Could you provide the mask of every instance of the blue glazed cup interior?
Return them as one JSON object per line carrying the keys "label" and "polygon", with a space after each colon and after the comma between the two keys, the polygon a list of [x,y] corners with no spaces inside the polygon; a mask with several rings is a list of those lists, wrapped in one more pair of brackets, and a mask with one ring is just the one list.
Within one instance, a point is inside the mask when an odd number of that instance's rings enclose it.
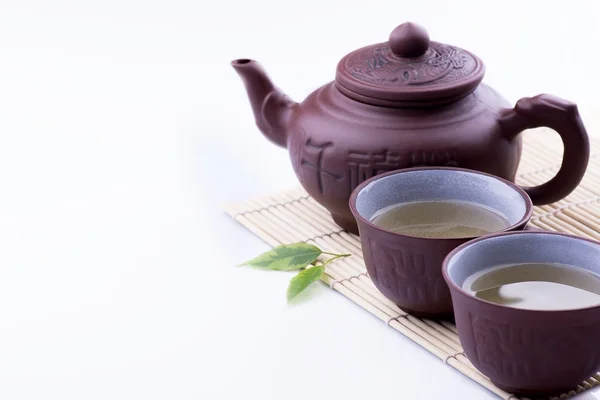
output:
{"label": "blue glazed cup interior", "polygon": [[476,273],[495,266],[507,264],[530,263],[556,263],[570,265],[600,275],[600,243],[587,240],[573,236],[540,231],[538,232],[519,232],[487,237],[467,243],[447,256],[444,268],[447,278],[460,289],[468,277]]}
{"label": "blue glazed cup interior", "polygon": [[531,209],[531,201],[522,189],[507,181],[490,175],[463,169],[435,167],[402,170],[376,177],[370,181],[357,192],[355,202],[355,209],[359,216],[370,222],[378,211],[399,203],[409,203],[423,201],[453,201],[473,203],[496,212],[506,218],[511,226],[519,224]]}

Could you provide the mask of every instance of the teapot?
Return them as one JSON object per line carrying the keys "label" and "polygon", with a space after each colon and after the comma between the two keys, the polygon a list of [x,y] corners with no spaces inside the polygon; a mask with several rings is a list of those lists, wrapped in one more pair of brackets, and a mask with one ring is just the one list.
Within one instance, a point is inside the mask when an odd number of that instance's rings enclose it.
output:
{"label": "teapot", "polygon": [[301,103],[294,102],[273,84],[258,62],[248,59],[237,59],[231,63],[245,85],[258,129],[272,142],[289,150],[293,168],[301,184],[310,195],[330,212],[337,225],[350,232],[357,233],[357,227],[348,205],[349,196],[356,186],[365,180],[381,173],[399,169],[421,166],[452,166],[486,172],[514,182],[522,150],[521,131],[544,126],[554,129],[561,137],[564,147],[561,168],[551,180],[538,186],[524,188],[536,206],[561,200],[577,187],[585,172],[589,158],[589,140],[575,103],[546,94],[523,98],[513,107],[492,88],[483,83],[484,65],[476,55],[457,47],[432,41],[424,27],[407,21],[392,31],[387,42],[367,46],[347,54],[338,62],[335,80],[318,88]]}

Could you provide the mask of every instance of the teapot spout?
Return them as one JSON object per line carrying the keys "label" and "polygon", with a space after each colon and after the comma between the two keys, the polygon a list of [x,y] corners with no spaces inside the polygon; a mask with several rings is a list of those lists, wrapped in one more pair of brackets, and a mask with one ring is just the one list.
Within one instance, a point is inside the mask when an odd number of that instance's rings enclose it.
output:
{"label": "teapot spout", "polygon": [[238,59],[231,62],[232,66],[240,76],[245,86],[252,108],[257,126],[264,135],[270,140],[279,146],[286,147],[287,143],[287,130],[289,117],[293,107],[297,104],[290,99],[277,88],[273,84],[259,63],[253,60],[247,59]]}

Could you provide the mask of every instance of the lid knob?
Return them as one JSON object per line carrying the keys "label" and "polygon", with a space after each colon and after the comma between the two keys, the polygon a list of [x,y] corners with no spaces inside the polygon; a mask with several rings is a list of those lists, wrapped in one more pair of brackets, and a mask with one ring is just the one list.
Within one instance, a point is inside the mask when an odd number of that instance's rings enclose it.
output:
{"label": "lid knob", "polygon": [[430,40],[427,31],[419,25],[411,22],[406,22],[395,28],[391,33],[389,37],[389,45],[392,51],[396,56],[404,58],[415,58],[423,55],[428,51]]}

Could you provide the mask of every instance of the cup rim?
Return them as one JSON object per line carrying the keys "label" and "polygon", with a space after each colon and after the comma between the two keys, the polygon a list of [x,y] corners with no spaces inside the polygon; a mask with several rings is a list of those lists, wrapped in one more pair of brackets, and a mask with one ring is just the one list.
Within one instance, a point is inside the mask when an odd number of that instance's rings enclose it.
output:
{"label": "cup rim", "polygon": [[494,233],[480,237],[462,244],[458,246],[447,254],[442,263],[442,274],[448,286],[475,301],[497,308],[514,312],[529,313],[543,313],[548,314],[555,313],[571,313],[580,311],[595,310],[600,310],[600,304],[587,307],[563,309],[551,310],[525,309],[517,308],[499,304],[476,297],[464,290],[451,279],[448,274],[448,267],[450,260],[467,247],[472,246],[482,241],[494,239],[500,237],[504,237],[516,235],[545,235],[558,236],[587,242],[600,247],[600,241],[590,239],[571,234],[560,232],[556,232],[542,230],[538,231],[519,231]]}
{"label": "cup rim", "polygon": [[443,238],[421,237],[403,234],[386,229],[374,224],[359,213],[356,207],[356,200],[358,195],[365,187],[371,183],[388,176],[412,172],[436,170],[465,172],[484,176],[495,179],[504,183],[520,195],[525,202],[525,212],[521,219],[514,224],[500,230],[492,232],[491,235],[506,232],[508,232],[528,223],[533,213],[533,204],[531,199],[527,193],[519,186],[509,180],[484,172],[463,168],[453,167],[449,167],[427,166],[429,167],[415,167],[389,171],[372,177],[364,181],[355,188],[352,192],[349,199],[349,206],[354,218],[369,226],[374,229],[393,235],[400,237],[431,241],[450,241],[455,240],[462,241],[467,240],[469,241],[483,236],[469,236],[454,238]]}

